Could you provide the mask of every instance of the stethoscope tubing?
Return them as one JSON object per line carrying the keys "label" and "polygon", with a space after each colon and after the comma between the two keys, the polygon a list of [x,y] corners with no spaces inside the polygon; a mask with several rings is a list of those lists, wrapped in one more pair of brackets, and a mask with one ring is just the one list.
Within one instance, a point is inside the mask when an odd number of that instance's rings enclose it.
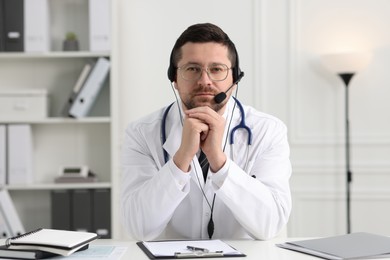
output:
{"label": "stethoscope tubing", "polygon": [[[248,146],[252,144],[252,132],[250,128],[246,125],[245,120],[245,113],[243,107],[241,103],[237,98],[233,97],[240,111],[241,117],[240,123],[233,128],[230,133],[229,143],[232,145],[234,144],[234,135],[236,131],[237,130],[241,128],[247,131],[248,137],[248,143],[247,141]],[[163,114],[161,125],[161,136],[162,146],[166,141],[167,136],[166,133],[166,121],[170,110],[174,102],[173,102],[166,108]],[[169,159],[169,156],[165,149],[163,149],[165,163],[167,163]]]}

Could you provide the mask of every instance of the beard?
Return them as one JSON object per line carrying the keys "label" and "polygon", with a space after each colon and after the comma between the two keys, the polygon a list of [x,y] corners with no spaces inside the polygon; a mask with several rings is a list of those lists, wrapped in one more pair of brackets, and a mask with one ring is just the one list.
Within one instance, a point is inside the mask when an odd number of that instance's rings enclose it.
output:
{"label": "beard", "polygon": [[204,91],[205,90],[198,90],[193,92],[195,93],[185,99],[186,100],[182,99],[182,102],[186,108],[186,109],[190,110],[190,109],[198,107],[207,106],[214,110],[214,111],[218,112],[224,107],[228,100],[228,98],[226,98],[223,102],[219,103],[216,103],[213,97],[208,96],[204,97],[200,96],[197,96],[197,93]]}

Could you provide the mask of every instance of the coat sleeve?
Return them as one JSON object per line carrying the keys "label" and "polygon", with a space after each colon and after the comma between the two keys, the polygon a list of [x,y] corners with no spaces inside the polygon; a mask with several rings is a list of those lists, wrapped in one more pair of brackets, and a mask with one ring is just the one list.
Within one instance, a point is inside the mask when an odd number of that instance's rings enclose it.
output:
{"label": "coat sleeve", "polygon": [[121,198],[120,196],[122,222],[130,235],[137,240],[151,240],[157,237],[165,228],[177,206],[185,197],[189,191],[189,185],[181,190],[176,183],[171,168],[173,163],[171,159],[166,165],[159,165],[159,156],[162,154],[160,145],[157,150],[156,145],[148,145],[159,141],[157,140],[149,140],[160,136],[145,134],[149,131],[137,124],[132,124],[126,130],[124,144],[122,150],[122,161]]}
{"label": "coat sleeve", "polygon": [[288,221],[291,209],[291,197],[289,185],[289,179],[291,175],[291,164],[289,158],[289,146],[287,140],[287,130],[284,124],[279,121],[268,129],[254,132],[257,136],[256,140],[251,149],[255,150],[251,164],[246,172],[238,166],[235,162],[231,161],[227,176],[223,183],[217,191],[217,195],[230,209],[239,223],[256,239],[269,239],[275,236],[281,231]]}

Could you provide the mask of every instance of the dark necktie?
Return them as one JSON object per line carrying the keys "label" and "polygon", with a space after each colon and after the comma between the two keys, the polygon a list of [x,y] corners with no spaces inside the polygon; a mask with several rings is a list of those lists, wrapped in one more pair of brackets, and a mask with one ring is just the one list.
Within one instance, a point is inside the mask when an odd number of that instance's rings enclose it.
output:
{"label": "dark necktie", "polygon": [[198,159],[203,173],[205,183],[206,181],[206,180],[208,172],[209,167],[209,163],[206,156],[203,152],[202,149]]}

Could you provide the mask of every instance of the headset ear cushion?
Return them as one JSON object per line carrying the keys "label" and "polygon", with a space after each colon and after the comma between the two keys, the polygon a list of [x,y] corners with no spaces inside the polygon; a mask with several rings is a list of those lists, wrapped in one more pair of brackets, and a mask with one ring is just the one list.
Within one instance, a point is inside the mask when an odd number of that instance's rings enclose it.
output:
{"label": "headset ear cushion", "polygon": [[239,56],[236,48],[234,44],[233,44],[235,55],[236,53],[236,60],[235,65],[232,71],[233,81],[234,82],[236,82],[238,80],[241,73],[241,71],[239,61]]}
{"label": "headset ear cushion", "polygon": [[232,71],[233,81],[234,83],[238,78],[239,72],[239,68],[238,70],[237,66],[235,66]]}
{"label": "headset ear cushion", "polygon": [[174,68],[170,65],[167,72],[168,78],[171,82],[173,82],[177,79],[175,79],[176,77],[175,73]]}
{"label": "headset ear cushion", "polygon": [[170,55],[168,71],[167,70],[168,79],[172,82],[176,81],[176,69],[174,65],[173,58],[173,54],[174,50],[173,49]]}

